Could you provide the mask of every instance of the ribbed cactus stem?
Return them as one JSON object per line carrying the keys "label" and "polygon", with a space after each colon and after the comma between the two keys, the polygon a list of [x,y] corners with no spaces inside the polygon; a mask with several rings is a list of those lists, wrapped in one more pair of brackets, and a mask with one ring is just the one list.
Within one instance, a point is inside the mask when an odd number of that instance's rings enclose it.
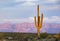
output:
{"label": "ribbed cactus stem", "polygon": [[38,4],[37,9],[37,16],[40,16],[40,8]]}

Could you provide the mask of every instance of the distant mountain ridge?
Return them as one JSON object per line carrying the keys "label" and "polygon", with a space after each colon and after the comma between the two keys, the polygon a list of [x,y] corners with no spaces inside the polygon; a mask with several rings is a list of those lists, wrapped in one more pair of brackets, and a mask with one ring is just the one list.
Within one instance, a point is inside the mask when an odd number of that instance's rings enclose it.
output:
{"label": "distant mountain ridge", "polygon": [[[26,23],[4,23],[0,24],[0,32],[17,32],[30,33],[36,33],[37,31],[36,27],[35,27],[34,23],[28,23],[24,22]],[[44,23],[42,27],[41,32],[54,33],[59,33],[60,29],[60,23]]]}

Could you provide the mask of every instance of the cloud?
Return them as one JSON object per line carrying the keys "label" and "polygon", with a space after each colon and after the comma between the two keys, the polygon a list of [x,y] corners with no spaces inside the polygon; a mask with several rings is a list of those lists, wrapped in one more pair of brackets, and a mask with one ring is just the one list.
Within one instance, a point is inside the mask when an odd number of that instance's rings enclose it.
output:
{"label": "cloud", "polygon": [[44,18],[44,22],[49,23],[60,23],[60,17],[58,16],[51,16],[53,17],[48,17],[50,18],[46,17]]}
{"label": "cloud", "polygon": [[0,3],[5,2],[12,2],[14,0],[0,0]]}
{"label": "cloud", "polygon": [[[58,16],[45,17],[43,21],[47,23],[60,23],[60,17]],[[34,22],[34,17],[30,17],[27,20],[31,20],[29,22]],[[27,21],[28,22],[28,21]]]}
{"label": "cloud", "polygon": [[42,4],[41,9],[42,10],[59,10],[60,9],[60,5],[48,5],[50,6],[46,5],[48,6],[44,5],[44,7]]}
{"label": "cloud", "polygon": [[[32,17],[27,17],[29,18],[25,18],[15,19],[0,19],[0,23],[4,23],[8,22],[15,23],[25,23],[23,22],[33,23],[34,22],[34,18]],[[52,16],[50,17],[45,17],[44,20],[45,23],[60,23],[60,17],[58,16]]]}
{"label": "cloud", "polygon": [[39,1],[37,0],[15,0],[16,2],[20,2],[24,1],[28,2],[32,1],[30,2]]}
{"label": "cloud", "polygon": [[32,6],[36,4],[37,3],[31,2],[26,2],[21,5],[26,6]]}
{"label": "cloud", "polygon": [[0,0],[0,8],[8,7],[12,7],[20,4],[20,5],[27,6],[31,6],[37,4],[39,0]]}
{"label": "cloud", "polygon": [[0,18],[5,18],[3,19],[10,18],[20,18],[23,17],[21,18],[25,17],[34,16],[34,15],[36,11],[36,7],[32,6],[24,6],[16,5],[18,6],[11,7],[1,8],[0,11]]}
{"label": "cloud", "polygon": [[16,2],[25,2],[20,5],[24,6],[31,6],[36,5],[39,0],[16,0]]}
{"label": "cloud", "polygon": [[44,0],[46,4],[47,3],[56,3],[60,1],[60,0]]}
{"label": "cloud", "polygon": [[28,17],[30,18],[26,18],[16,19],[0,19],[0,23],[4,23],[8,22],[15,23],[22,23],[26,22],[31,23],[33,22],[33,17]]}

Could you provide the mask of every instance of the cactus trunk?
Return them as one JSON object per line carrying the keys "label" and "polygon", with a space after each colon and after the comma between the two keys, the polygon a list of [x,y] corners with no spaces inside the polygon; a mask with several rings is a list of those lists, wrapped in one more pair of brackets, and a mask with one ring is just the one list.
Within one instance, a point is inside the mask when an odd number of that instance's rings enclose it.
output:
{"label": "cactus trunk", "polygon": [[37,29],[38,39],[40,36],[40,29]]}

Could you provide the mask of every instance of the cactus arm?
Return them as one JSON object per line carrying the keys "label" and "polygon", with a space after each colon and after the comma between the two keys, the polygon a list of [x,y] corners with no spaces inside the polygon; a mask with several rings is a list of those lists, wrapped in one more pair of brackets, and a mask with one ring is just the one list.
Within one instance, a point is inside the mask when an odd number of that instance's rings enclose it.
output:
{"label": "cactus arm", "polygon": [[34,21],[36,26],[36,16],[34,16]]}
{"label": "cactus arm", "polygon": [[41,26],[42,28],[43,19],[43,15],[42,13],[41,20]]}
{"label": "cactus arm", "polygon": [[34,18],[35,26],[38,27],[36,20],[36,16],[34,16]]}

